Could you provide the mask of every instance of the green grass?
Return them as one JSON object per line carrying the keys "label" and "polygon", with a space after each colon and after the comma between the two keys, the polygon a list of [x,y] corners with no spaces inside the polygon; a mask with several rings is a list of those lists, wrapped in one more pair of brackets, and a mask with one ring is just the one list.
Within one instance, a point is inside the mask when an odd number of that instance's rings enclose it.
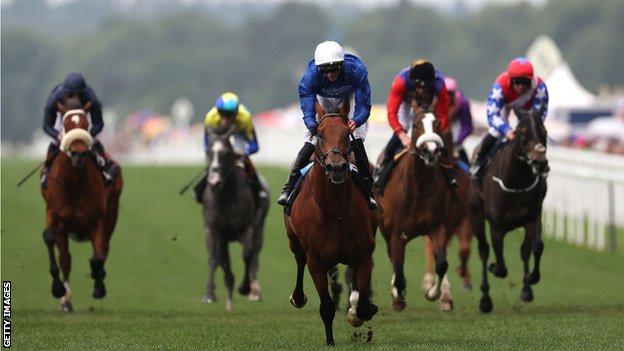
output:
{"label": "green grass", "polygon": [[[2,279],[13,282],[13,346],[15,350],[154,349],[307,349],[324,349],[324,334],[318,311],[318,297],[306,272],[305,290],[310,302],[301,310],[295,310],[287,301],[295,282],[295,264],[284,233],[280,208],[273,206],[267,222],[260,272],[263,300],[256,304],[236,295],[233,313],[225,312],[223,279],[220,270],[217,276],[218,303],[209,305],[201,303],[207,277],[207,257],[202,234],[200,208],[189,196],[179,197],[176,192],[196,171],[196,167],[124,167],[125,184],[117,230],[112,239],[106,278],[108,296],[99,302],[91,298],[92,281],[89,277],[90,244],[70,242],[73,264],[71,280],[75,313],[66,314],[59,312],[59,301],[51,296],[48,260],[41,234],[44,222],[44,205],[35,178],[18,189],[14,185],[35,163],[2,159],[1,227],[2,243]],[[597,349],[624,349],[624,256],[612,253],[598,253],[549,240],[545,244],[541,282],[534,287],[535,301],[526,305],[519,301],[521,274],[519,247],[521,235],[513,233],[508,236],[505,249],[510,275],[505,281],[489,276],[495,311],[485,316],[478,311],[479,291],[460,293],[458,276],[452,271],[450,277],[454,290],[455,311],[448,313],[439,312],[437,304],[426,301],[419,287],[423,268],[421,239],[408,245],[406,272],[408,283],[406,311],[398,313],[391,309],[389,286],[391,273],[383,238],[378,234],[373,283],[373,287],[380,312],[368,325],[374,332],[373,342],[367,343],[356,337],[340,311],[334,322],[337,350],[363,349],[370,350],[421,349],[449,350],[462,349]],[[285,169],[260,167],[272,186],[274,199],[285,175]],[[231,245],[236,280],[240,282],[242,265],[240,244]],[[479,287],[478,256],[474,244],[471,265],[474,286]],[[457,246],[454,242],[449,251],[451,269],[458,265]]]}

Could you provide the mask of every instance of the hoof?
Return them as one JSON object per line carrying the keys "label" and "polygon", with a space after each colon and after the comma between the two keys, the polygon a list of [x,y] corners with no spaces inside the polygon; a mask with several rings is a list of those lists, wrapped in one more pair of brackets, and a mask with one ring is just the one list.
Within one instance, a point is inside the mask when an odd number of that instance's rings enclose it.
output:
{"label": "hoof", "polygon": [[61,311],[64,312],[73,312],[73,306],[71,302],[70,301],[66,301],[66,302],[61,303]]}
{"label": "hoof", "polygon": [[56,298],[60,298],[66,294],[66,289],[63,283],[59,280],[54,280],[52,284],[52,295]]}
{"label": "hoof", "polygon": [[530,287],[526,287],[528,288],[523,288],[520,295],[520,300],[523,302],[528,303],[532,301],[533,301],[534,298],[532,290]]}
{"label": "hoof", "polygon": [[105,297],[107,293],[106,290],[104,283],[96,281],[94,284],[94,288],[92,296],[96,299],[100,299]]}
{"label": "hoof", "polygon": [[462,286],[462,291],[465,292],[471,292],[472,290],[472,284],[470,283],[464,283]]}
{"label": "hoof", "polygon": [[299,301],[296,300],[292,294],[290,297],[290,304],[296,308],[301,308],[305,306],[307,302],[307,296],[304,294],[302,299]]}
{"label": "hoof", "polygon": [[350,308],[347,314],[347,319],[348,323],[352,325],[354,327],[360,327],[364,322],[365,321],[359,318],[358,318],[357,314],[354,308]]}
{"label": "hoof", "polygon": [[[366,309],[360,309],[359,312],[356,308],[356,316],[357,318],[362,320],[363,321],[368,321],[372,319],[375,314],[377,314],[378,310],[379,310],[377,306],[375,305],[376,304],[370,303],[368,308]],[[351,307],[348,312],[351,313]]]}
{"label": "hoof", "polygon": [[253,302],[257,302],[261,300],[261,294],[256,292],[253,292],[249,294],[248,299]]}
{"label": "hoof", "polygon": [[326,345],[330,347],[336,346],[335,345],[335,341],[334,343],[333,336],[331,339],[327,339],[326,341]]}
{"label": "hoof", "polygon": [[481,312],[484,313],[489,313],[492,311],[493,307],[492,301],[490,297],[488,295],[487,297],[483,297],[481,298],[479,307]]}
{"label": "hoof", "polygon": [[489,271],[494,274],[494,276],[501,278],[505,278],[506,277],[508,273],[506,268],[504,266],[500,266],[500,265],[496,263],[492,263],[489,267]]}
{"label": "hoof", "polygon": [[450,299],[446,300],[440,300],[439,305],[441,311],[445,312],[449,312],[453,310],[454,304],[453,306],[453,301]]}
{"label": "hoof", "polygon": [[440,290],[436,292],[435,289],[428,290],[430,291],[425,292],[425,298],[429,301],[434,301],[440,298],[441,292],[441,290]]}
{"label": "hoof", "polygon": [[241,284],[241,285],[238,289],[238,291],[241,295],[246,296],[250,294],[251,290],[250,284],[246,283],[248,284]]}
{"label": "hoof", "polygon": [[525,282],[529,284],[533,285],[537,284],[540,280],[540,273],[538,272],[534,272],[529,274],[525,277]]}
{"label": "hoof", "polygon": [[217,301],[216,296],[213,294],[206,294],[203,299],[203,302],[206,303],[213,303]]}
{"label": "hoof", "polygon": [[401,298],[393,298],[393,303],[392,301],[393,308],[397,311],[401,311],[405,309],[406,307],[406,303],[405,299]]}

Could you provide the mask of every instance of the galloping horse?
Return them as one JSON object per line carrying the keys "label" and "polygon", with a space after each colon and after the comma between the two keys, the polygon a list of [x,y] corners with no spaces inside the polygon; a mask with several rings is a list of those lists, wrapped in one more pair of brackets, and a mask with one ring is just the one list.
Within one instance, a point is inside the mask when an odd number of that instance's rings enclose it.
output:
{"label": "galloping horse", "polygon": [[467,204],[461,200],[468,197],[470,183],[466,174],[460,171],[457,177],[459,185],[454,194],[447,186],[440,168],[440,157],[444,143],[438,132],[439,123],[432,113],[415,108],[410,144],[403,157],[399,159],[393,171],[389,176],[383,195],[378,194],[377,199],[380,209],[378,213],[380,229],[387,243],[389,257],[393,266],[394,273],[391,283],[393,306],[398,312],[406,307],[405,296],[406,281],[404,273],[405,248],[410,239],[427,234],[434,246],[437,280],[426,289],[425,297],[431,301],[440,298],[440,307],[444,310],[452,310],[452,301],[450,297],[450,284],[445,276],[448,268],[446,257],[446,249],[451,233],[455,232],[469,235],[470,227]]}
{"label": "galloping horse", "polygon": [[303,182],[298,196],[292,205],[290,215],[285,214],[284,220],[291,251],[294,253],[297,264],[297,275],[295,287],[290,298],[291,305],[300,309],[308,302],[303,289],[303,271],[307,264],[320,299],[319,312],[324,324],[327,345],[334,345],[332,326],[335,313],[335,304],[330,295],[328,287],[328,272],[339,263],[347,265],[353,270],[352,291],[349,298],[351,306],[347,315],[348,322],[357,328],[377,314],[378,308],[370,300],[371,291],[372,253],[374,249],[376,225],[374,215],[368,208],[367,203],[350,173],[349,159],[350,151],[349,129],[347,125],[346,113],[325,114],[317,104],[317,113],[321,112],[319,121],[314,164]]}
{"label": "galloping horse", "polygon": [[[105,273],[104,266],[109,250],[109,242],[116,225],[119,201],[123,185],[121,169],[110,186],[106,186],[90,150],[94,140],[88,131],[88,122],[86,114],[92,104],[88,103],[83,107],[77,99],[65,99],[63,103],[58,103],[57,107],[63,116],[63,127],[60,148],[62,152],[58,155],[50,169],[47,186],[41,189],[46,203],[46,228],[43,233],[44,240],[47,246],[50,262],[50,272],[53,278],[52,287],[53,296],[61,299],[61,310],[66,311],[73,311],[69,281],[71,265],[71,257],[68,246],[68,235],[79,241],[91,240],[94,254],[90,260],[91,276],[95,281],[92,296],[97,299],[102,298],[106,295],[104,281]],[[63,283],[59,277],[59,269],[56,261],[54,245],[58,248],[60,265],[63,275]]]}
{"label": "galloping horse", "polygon": [[249,295],[249,300],[256,301],[260,300],[260,287],[257,277],[257,273],[259,265],[259,255],[262,245],[264,230],[264,223],[269,207],[268,196],[259,198],[259,207],[255,210],[252,191],[247,182],[243,167],[231,144],[229,139],[234,130],[233,126],[222,134],[218,134],[212,130],[208,130],[210,143],[208,147],[207,157],[208,169],[206,174],[207,180],[207,186],[202,197],[202,209],[206,239],[206,244],[209,254],[209,275],[206,294],[203,300],[208,304],[216,301],[214,278],[216,268],[220,265],[224,272],[224,278],[227,289],[226,309],[231,311],[234,281],[234,277],[231,269],[228,245],[233,241],[240,241],[243,246],[243,258],[245,266],[245,274],[238,291],[243,295]]}
{"label": "galloping horse", "polygon": [[[542,121],[544,105],[537,111],[529,114],[521,119],[516,129],[516,137],[494,155],[483,177],[482,189],[473,186],[470,196],[471,219],[474,233],[478,240],[480,257],[482,261],[482,270],[483,278],[481,289],[483,294],[480,303],[480,310],[485,313],[490,312],[493,307],[489,292],[486,269],[489,252],[489,248],[485,235],[485,218],[490,222],[491,235],[496,261],[489,266],[489,270],[496,276],[502,278],[508,276],[503,254],[503,240],[506,233],[518,227],[524,227],[525,235],[520,251],[524,267],[523,286],[520,297],[521,301],[528,302],[534,300],[531,286],[540,281],[539,265],[544,246],[541,237],[541,216],[542,204],[547,188],[546,180],[549,170],[546,154],[546,131]],[[529,273],[529,262],[531,251],[534,255],[534,270]]]}

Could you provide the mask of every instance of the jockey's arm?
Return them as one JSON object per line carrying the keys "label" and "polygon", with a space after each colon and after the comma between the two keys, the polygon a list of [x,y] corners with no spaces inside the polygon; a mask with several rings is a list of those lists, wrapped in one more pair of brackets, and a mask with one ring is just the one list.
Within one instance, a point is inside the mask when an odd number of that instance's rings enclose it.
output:
{"label": "jockey's arm", "polygon": [[56,122],[57,116],[57,109],[56,104],[58,100],[57,85],[52,91],[49,96],[47,100],[44,108],[43,127],[44,132],[54,139],[58,139],[59,131],[54,128]]}
{"label": "jockey's arm", "polygon": [[457,113],[459,117],[461,128],[459,133],[455,142],[456,145],[461,145],[467,136],[471,134],[473,130],[473,126],[472,117],[470,109],[470,105],[469,101],[467,97],[462,97],[459,108]]}
{"label": "jockey's arm", "polygon": [[450,100],[448,96],[447,88],[444,85],[438,94],[433,100],[432,106],[435,112],[436,112],[436,116],[440,123],[440,130],[443,132],[447,131],[449,123],[449,108]]}
{"label": "jockey's arm", "polygon": [[356,87],[354,94],[355,105],[353,117],[356,127],[358,127],[366,123],[370,115],[371,107],[371,91],[369,82],[367,77],[367,73],[364,71],[359,78]]}
{"label": "jockey's arm", "polygon": [[488,123],[490,127],[490,131],[495,133],[497,137],[502,135],[506,135],[512,129],[508,122],[500,115],[504,106],[504,99],[503,90],[500,84],[494,83],[491,91],[488,97],[486,105]]}
{"label": "jockey's arm", "polygon": [[545,120],[548,110],[549,97],[547,88],[544,82],[541,80],[536,89],[533,99],[532,104],[532,108],[534,111],[538,111],[543,103],[544,105],[544,110],[542,116],[542,120]]}
{"label": "jockey's arm", "polygon": [[92,105],[89,111],[91,118],[90,134],[94,137],[102,131],[104,127],[104,123],[102,115],[102,105],[100,101],[95,94],[92,89],[88,88],[87,92],[85,97],[87,101],[90,101]]}
{"label": "jockey's arm", "polygon": [[315,134],[318,126],[316,119],[316,112],[315,108],[316,100],[316,93],[318,89],[318,83],[314,77],[314,72],[308,69],[301,80],[299,86],[299,92],[300,104],[303,115],[304,122],[310,133]]}
{"label": "jockey's arm", "polygon": [[403,102],[405,91],[406,90],[405,81],[401,77],[397,76],[394,80],[391,88],[388,95],[387,102],[387,116],[390,127],[397,136],[401,133],[405,133],[404,129],[399,122],[398,116],[398,112],[400,107]]}
{"label": "jockey's arm", "polygon": [[240,104],[237,116],[237,125],[240,130],[247,141],[246,156],[256,153],[259,149],[259,145],[257,139],[257,137],[251,116],[251,114],[244,105]]}

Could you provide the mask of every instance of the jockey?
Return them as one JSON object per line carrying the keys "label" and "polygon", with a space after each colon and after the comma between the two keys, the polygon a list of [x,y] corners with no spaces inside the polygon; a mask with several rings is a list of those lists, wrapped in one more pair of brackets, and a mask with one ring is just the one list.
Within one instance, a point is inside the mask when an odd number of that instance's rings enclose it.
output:
{"label": "jockey", "polygon": [[508,69],[497,77],[487,100],[487,117],[490,128],[478,146],[476,157],[470,171],[473,180],[480,181],[483,165],[491,150],[498,138],[504,137],[510,140],[514,139],[514,131],[508,122],[509,111],[513,110],[519,120],[529,112],[540,110],[540,105],[544,104],[544,112],[541,118],[545,118],[548,105],[548,92],[544,81],[539,77],[535,76],[531,62],[526,57],[519,57],[512,60],[509,64]]}
{"label": "jockey", "polygon": [[450,128],[454,135],[454,144],[460,155],[460,157],[467,165],[469,162],[466,153],[462,146],[462,144],[466,137],[472,133],[473,129],[473,125],[470,107],[470,101],[458,88],[456,80],[448,76],[444,80],[450,100],[449,109]]}
{"label": "jockey", "polygon": [[[413,117],[412,102],[416,103],[423,110],[433,110],[436,117],[440,123],[440,129],[443,133],[447,131],[449,123],[449,98],[442,74],[434,68],[433,64],[426,60],[418,59],[412,63],[410,67],[404,68],[396,75],[387,98],[387,113],[389,123],[394,133],[386,146],[377,174],[376,185],[378,189],[382,189],[386,179],[394,165],[394,155],[402,147],[407,148],[412,139],[407,134],[410,128]],[[454,175],[454,170],[441,167],[448,186],[457,187],[457,182]],[[448,158],[448,151],[445,147],[443,151]]]}
{"label": "jockey", "polygon": [[44,132],[53,138],[48,148],[41,183],[44,188],[47,183],[47,176],[55,158],[58,154],[61,134],[62,123],[60,113],[57,109],[57,102],[62,102],[64,98],[73,98],[78,97],[82,105],[91,102],[91,109],[87,112],[90,118],[89,131],[94,139],[93,150],[98,166],[104,178],[105,184],[110,185],[113,180],[112,163],[105,152],[102,144],[96,137],[102,130],[104,126],[104,122],[102,118],[102,104],[91,87],[87,85],[86,81],[80,73],[70,73],[61,84],[55,86],[46,101],[44,110],[43,127]]}
{"label": "jockey", "polygon": [[355,157],[358,170],[364,181],[364,185],[369,208],[373,210],[377,208],[372,189],[372,178],[370,174],[369,161],[363,143],[367,130],[367,122],[371,109],[371,95],[367,69],[363,62],[356,55],[346,54],[341,45],[333,41],[326,41],[317,45],[314,55],[314,59],[309,62],[299,85],[299,96],[304,122],[308,130],[305,142],[291,168],[288,179],[277,202],[284,207],[299,176],[301,168],[307,164],[314,151],[317,140],[316,133],[318,124],[314,105],[318,102],[326,112],[334,112],[339,106],[341,102],[348,102],[352,107],[354,99],[354,108],[350,109],[348,125],[354,136],[352,147]]}
{"label": "jockey", "polygon": [[[257,174],[249,156],[259,151],[259,146],[252,120],[251,114],[245,106],[239,102],[238,96],[231,92],[226,92],[217,99],[214,107],[205,115],[204,126],[204,148],[205,152],[209,152],[209,129],[229,129],[233,124],[235,129],[233,135],[234,138],[233,147],[236,153],[242,157],[248,178],[248,182],[253,192],[256,207],[258,207],[258,201],[260,197],[266,197],[267,194],[262,187]],[[201,203],[204,190],[207,183],[206,177],[203,177],[194,188],[197,202]]]}

